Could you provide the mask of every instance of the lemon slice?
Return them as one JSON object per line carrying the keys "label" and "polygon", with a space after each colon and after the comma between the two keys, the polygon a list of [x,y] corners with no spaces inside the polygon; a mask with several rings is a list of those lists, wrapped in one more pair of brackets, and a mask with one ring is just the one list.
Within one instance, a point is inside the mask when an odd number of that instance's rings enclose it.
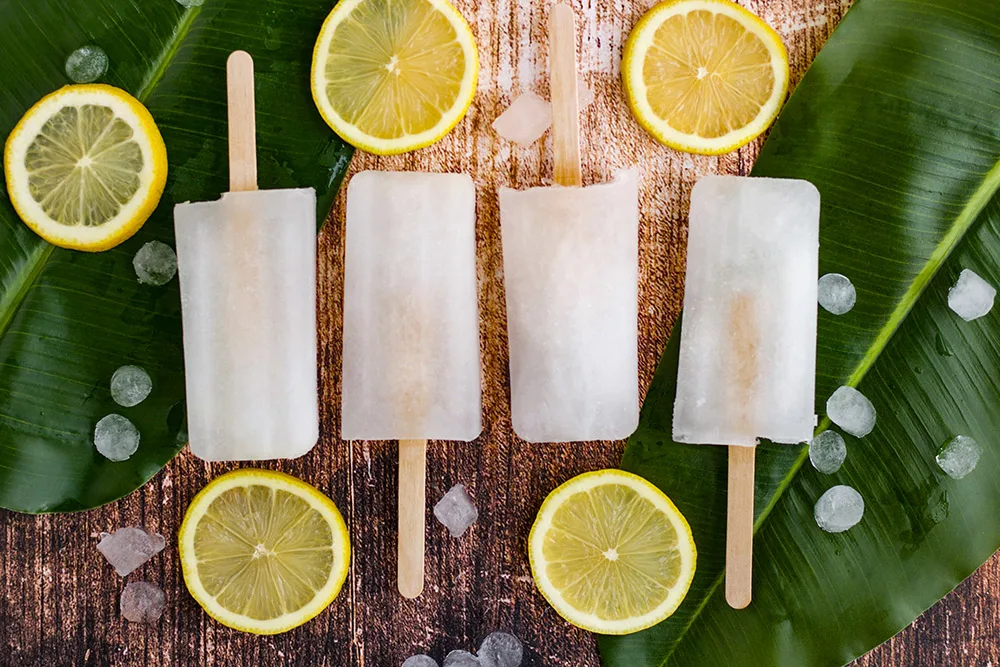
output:
{"label": "lemon slice", "polygon": [[638,122],[660,142],[676,149],[703,154],[722,154],[744,145],[765,131],[776,117],[787,93],[789,72],[787,52],[777,33],[749,11],[728,0],[668,0],[657,5],[643,16],[627,40],[623,57],[623,80],[629,105]]}
{"label": "lemon slice", "polygon": [[314,50],[311,79],[313,99],[327,124],[350,144],[376,154],[395,154],[421,148],[438,141],[462,119],[472,102],[478,75],[478,57],[474,39],[468,24],[455,8],[445,0],[341,0],[325,21]]}
{"label": "lemon slice", "polygon": [[65,86],[40,100],[21,119],[7,140],[4,161],[8,193],[16,212],[30,228],[54,245],[78,250],[99,251],[114,247],[134,234],[152,214],[163,192],[167,173],[167,157],[163,140],[150,114],[141,103],[123,90],[102,84]]}
{"label": "lemon slice", "polygon": [[188,590],[210,616],[226,626],[257,634],[277,634],[301,625],[323,611],[338,594],[347,574],[350,557],[350,542],[343,519],[334,503],[317,489],[296,478],[274,471],[245,469],[223,475],[206,486],[191,502],[179,531],[178,542],[183,574]]}
{"label": "lemon slice", "polygon": [[602,470],[577,476],[558,487],[544,501],[529,536],[529,558],[535,582],[544,597],[563,618],[574,625],[596,633],[617,635],[633,633],[659,623],[675,611],[687,593],[695,571],[696,550],[688,523],[666,495],[645,479],[620,470]]}

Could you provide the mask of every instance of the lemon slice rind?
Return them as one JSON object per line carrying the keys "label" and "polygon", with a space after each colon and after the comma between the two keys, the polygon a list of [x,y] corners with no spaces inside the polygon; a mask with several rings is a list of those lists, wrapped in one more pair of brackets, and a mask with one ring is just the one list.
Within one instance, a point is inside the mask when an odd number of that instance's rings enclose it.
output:
{"label": "lemon slice rind", "polygon": [[[147,109],[137,100],[123,90],[103,84],[68,85],[42,98],[23,116],[9,136],[5,148],[4,163],[9,197],[15,210],[26,225],[49,242],[61,247],[87,251],[102,251],[118,245],[138,231],[155,209],[164,189],[167,173],[166,151],[162,137]],[[65,107],[90,104],[107,107],[130,127],[143,159],[143,166],[138,175],[140,183],[136,193],[111,220],[97,226],[67,225],[52,220],[30,193],[25,161],[27,151],[48,120]]]}
{"label": "lemon slice rind", "polygon": [[[657,624],[674,613],[686,595],[695,572],[697,555],[690,528],[686,520],[669,498],[647,480],[622,470],[609,469],[585,473],[571,479],[552,491],[543,502],[529,536],[529,560],[535,582],[543,596],[562,618],[576,626],[598,634],[621,635],[634,633]],[[545,538],[552,526],[554,515],[567,499],[579,493],[589,491],[597,487],[611,484],[627,486],[653,505],[655,509],[668,518],[678,537],[678,551],[681,565],[678,578],[665,599],[655,608],[642,615],[615,620],[608,620],[575,608],[549,580],[545,574],[548,563],[544,553]]]}
{"label": "lemon slice rind", "polygon": [[[211,482],[198,493],[190,504],[178,534],[178,545],[184,581],[190,593],[210,617],[226,626],[242,631],[262,635],[278,634],[300,626],[320,614],[337,596],[347,576],[350,562],[350,542],[345,522],[333,501],[312,486],[292,476],[270,470],[244,469],[222,475]],[[305,606],[271,619],[262,620],[232,611],[219,604],[216,598],[206,590],[198,576],[198,561],[195,549],[195,538],[197,526],[215,500],[231,489],[257,485],[287,492],[304,501],[324,518],[330,527],[335,542],[332,546],[335,556],[334,563],[326,583]]]}
{"label": "lemon slice rind", "polygon": [[438,141],[450,132],[464,117],[473,100],[478,80],[479,63],[475,39],[467,22],[458,10],[446,0],[423,0],[447,18],[454,29],[458,40],[467,59],[466,70],[454,103],[442,116],[439,122],[431,128],[422,132],[389,139],[372,136],[345,119],[336,111],[324,93],[328,82],[325,73],[326,61],[337,26],[349,17],[356,7],[367,0],[341,0],[325,20],[314,48],[311,72],[311,88],[314,101],[325,122],[342,138],[353,146],[374,154],[383,155],[399,154],[426,147]]}
{"label": "lemon slice rind", "polygon": [[[626,43],[623,55],[622,70],[627,100],[638,123],[660,142],[675,149],[699,154],[714,155],[727,153],[745,145],[764,132],[773,122],[781,108],[788,90],[789,70],[787,51],[779,35],[756,15],[728,0],[666,0],[648,11],[635,26]],[[709,138],[679,131],[668,124],[648,102],[647,89],[643,74],[646,55],[652,45],[656,31],[669,18],[694,11],[706,11],[724,15],[736,21],[764,44],[770,55],[775,82],[770,95],[755,118],[747,124],[719,137]]]}

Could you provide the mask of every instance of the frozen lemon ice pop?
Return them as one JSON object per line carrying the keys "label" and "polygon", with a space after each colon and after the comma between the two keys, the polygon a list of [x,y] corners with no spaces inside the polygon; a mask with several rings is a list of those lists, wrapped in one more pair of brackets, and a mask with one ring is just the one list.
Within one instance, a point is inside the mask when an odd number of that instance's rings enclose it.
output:
{"label": "frozen lemon ice pop", "polygon": [[691,198],[685,293],[677,389],[673,421],[673,437],[677,442],[730,445],[729,518],[726,594],[731,605],[740,608],[750,602],[750,558],[752,547],[754,447],[759,437],[783,444],[810,441],[816,424],[814,407],[817,321],[817,298],[820,194],[811,183],[799,180],[709,176],[696,183]]}
{"label": "frozen lemon ice pop", "polygon": [[357,174],[348,184],[343,349],[342,438],[349,439],[399,439],[399,496],[398,587],[404,597],[417,597],[423,588],[423,552],[425,505],[425,440],[474,440],[481,432],[481,401],[475,229],[475,186],[467,175],[369,171]]}
{"label": "frozen lemon ice pop", "polygon": [[318,415],[315,312],[316,200],[313,189],[256,191],[256,167],[254,135],[253,64],[248,53],[236,52],[229,59],[230,191],[215,202],[177,204],[174,212],[179,276],[181,290],[186,381],[188,431],[192,453],[205,460],[254,460],[298,457],[311,450],[318,438]]}
{"label": "frozen lemon ice pop", "polygon": [[631,435],[638,423],[637,301],[638,297],[638,180],[635,172],[623,171],[610,183],[582,187],[579,146],[574,14],[566,4],[555,4],[550,13],[550,61],[556,186],[518,191],[504,188],[499,191],[509,340],[513,429],[528,442],[555,442],[620,439]]}

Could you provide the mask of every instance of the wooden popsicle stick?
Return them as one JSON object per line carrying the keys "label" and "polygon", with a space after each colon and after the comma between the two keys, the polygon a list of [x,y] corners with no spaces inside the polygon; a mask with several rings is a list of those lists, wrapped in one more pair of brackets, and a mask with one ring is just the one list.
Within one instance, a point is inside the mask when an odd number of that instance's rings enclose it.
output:
{"label": "wooden popsicle stick", "polygon": [[728,604],[735,609],[742,609],[749,605],[752,595],[752,565],[754,506],[755,447],[739,446],[729,446],[727,528],[725,595]]}
{"label": "wooden popsicle stick", "polygon": [[559,3],[552,6],[549,19],[550,27],[550,88],[552,112],[552,126],[554,157],[554,182],[563,186],[582,186],[580,149],[575,14],[568,4]]}
{"label": "wooden popsicle stick", "polygon": [[400,440],[398,456],[398,531],[397,570],[398,588],[401,595],[407,598],[416,598],[422,592],[424,583],[425,491],[426,463],[426,440]]}
{"label": "wooden popsicle stick", "polygon": [[[755,447],[731,445],[729,451],[727,518],[727,538],[725,590],[727,603],[736,610],[749,606],[752,596],[752,575],[755,457]],[[756,321],[756,311],[753,297],[746,293],[736,293],[730,305],[728,333],[730,337],[733,369],[729,400],[736,407],[735,422],[741,432],[754,436],[754,422],[750,407],[758,374],[757,352],[760,333]]]}
{"label": "wooden popsicle stick", "polygon": [[229,57],[227,63],[228,130],[229,142],[230,191],[236,192],[257,190],[257,166],[256,155],[255,122],[254,67],[252,58],[246,51],[235,51]]}

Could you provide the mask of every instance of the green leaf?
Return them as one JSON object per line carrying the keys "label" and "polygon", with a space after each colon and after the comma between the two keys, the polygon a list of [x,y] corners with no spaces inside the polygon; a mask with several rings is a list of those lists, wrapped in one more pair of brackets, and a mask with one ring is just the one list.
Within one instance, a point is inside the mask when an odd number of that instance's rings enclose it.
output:
{"label": "green leaf", "polygon": [[[872,400],[879,414],[875,432],[861,440],[846,435],[849,457],[840,472],[826,477],[810,467],[806,447],[765,444],[758,448],[753,604],[742,612],[728,608],[722,596],[726,487],[726,448],[675,444],[670,437],[678,347],[676,329],[649,392],[639,429],[627,447],[622,466],[648,478],[669,494],[690,521],[699,551],[698,573],[688,597],[675,616],[650,630],[623,638],[601,637],[599,643],[606,666],[677,665],[687,667],[837,666],[847,663],[899,631],[968,576],[1000,546],[1000,325],[1000,308],[974,323],[965,322],[947,308],[947,291],[965,267],[1000,287],[1000,24],[994,0],[859,0],[847,15],[783,111],[753,170],[753,175],[808,179],[823,194],[820,271],[845,273],[858,288],[858,306],[845,316],[819,315],[817,406],[823,430],[826,398],[841,384],[855,385]],[[843,534],[826,534],[814,524],[813,506],[821,494],[835,484],[851,484],[867,501],[863,522]],[[986,449],[977,469],[962,481],[947,478],[934,461],[939,447],[958,433],[975,437]]]}
{"label": "green leaf", "polygon": [[[107,52],[111,66],[103,81],[128,90],[149,108],[165,138],[170,170],[166,192],[156,212],[134,238],[110,251],[92,255],[56,248],[39,239],[16,217],[3,186],[0,195],[0,506],[24,512],[72,511],[94,507],[123,496],[143,484],[177,453],[184,441],[184,398],[179,293],[176,279],[161,288],[139,285],[131,264],[135,251],[153,238],[173,245],[172,208],[177,201],[215,199],[228,188],[225,65],[229,52],[242,48],[255,56],[259,176],[260,188],[315,187],[319,201],[318,220],[324,219],[353,152],[324,125],[311,100],[308,77],[313,41],[332,4],[329,0],[207,0],[203,6],[186,9],[172,0],[36,0],[0,3],[0,42],[5,48],[0,81],[0,136],[6,136],[26,110],[42,96],[70,82],[63,71],[66,57],[79,46],[95,43]],[[140,449],[129,461],[116,463],[101,457],[91,443],[96,420],[113,411],[129,417],[141,431]],[[151,374],[154,392],[136,408],[121,408],[110,399],[109,380],[116,367],[136,363]]]}

